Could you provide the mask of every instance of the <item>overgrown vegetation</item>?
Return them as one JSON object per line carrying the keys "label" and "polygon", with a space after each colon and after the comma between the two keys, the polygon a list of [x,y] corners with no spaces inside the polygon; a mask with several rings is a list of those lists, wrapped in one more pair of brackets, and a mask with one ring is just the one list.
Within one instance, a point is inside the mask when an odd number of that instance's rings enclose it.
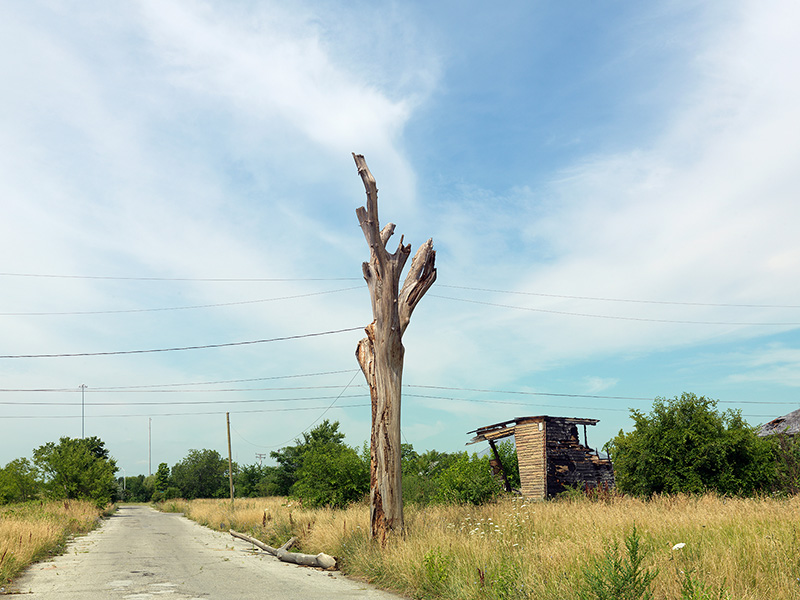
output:
{"label": "overgrown vegetation", "polygon": [[86,533],[96,526],[101,513],[93,501],[63,501],[31,502],[20,504],[9,504],[0,508],[0,585],[5,585],[20,573],[30,563],[61,551],[70,536]]}
{"label": "overgrown vegetation", "polygon": [[92,500],[100,509],[117,499],[117,485],[113,476],[117,469],[115,460],[111,457],[103,441],[96,437],[82,438],[62,437],[58,443],[50,442],[33,450],[33,462],[25,458],[15,459],[0,470],[0,503],[24,502],[34,499],[79,499]]}
{"label": "overgrown vegetation", "polygon": [[[301,552],[334,554],[345,573],[410,597],[475,600],[534,598],[544,600],[595,598],[588,589],[587,570],[603,582],[616,582],[620,589],[633,589],[661,600],[764,600],[788,600],[800,597],[800,524],[797,520],[800,497],[729,498],[713,494],[661,496],[645,499],[611,493],[596,501],[584,497],[531,503],[506,497],[480,506],[443,504],[409,505],[406,510],[407,535],[393,540],[384,549],[369,539],[369,507],[362,502],[343,509],[309,508],[287,498],[239,499],[234,512],[225,500],[170,501],[165,504],[210,527],[242,531],[276,546],[297,535]],[[650,584],[624,588],[626,581],[644,581],[645,575]]]}
{"label": "overgrown vegetation", "polygon": [[[301,501],[307,506],[343,507],[352,502],[361,501],[369,492],[369,449],[365,446],[357,449],[346,444],[338,422],[325,420],[320,425],[305,433],[292,444],[270,454],[277,461],[277,466],[248,465],[240,466],[234,463],[234,484],[236,497],[287,496]],[[423,505],[431,503],[460,502],[478,504],[492,500],[503,492],[500,479],[492,475],[488,456],[480,457],[466,453],[444,453],[433,450],[420,454],[409,444],[402,444],[403,494],[405,503]],[[155,476],[127,477],[124,501],[161,501],[180,497],[186,499],[227,497],[229,493],[227,462],[214,450],[191,450],[185,458],[170,469],[165,463],[160,464]],[[519,487],[519,476],[513,442],[497,445],[513,486]]]}
{"label": "overgrown vegetation", "polygon": [[743,421],[740,411],[729,410],[721,413],[716,410],[716,401],[685,392],[681,397],[669,400],[657,398],[649,415],[635,409],[630,411],[635,424],[634,430],[628,433],[622,431],[606,445],[614,465],[616,485],[620,491],[640,495],[713,492],[732,495],[749,495],[774,489],[780,464],[775,439],[759,437],[753,428]]}
{"label": "overgrown vegetation", "polygon": [[[657,399],[650,414],[632,410],[635,426],[629,434],[622,431],[606,445],[614,463],[618,491],[644,496],[668,493],[701,493],[709,491],[730,495],[752,495],[758,493],[796,494],[800,489],[800,439],[782,434],[761,439],[736,411],[717,412],[715,401],[689,394],[671,400]],[[213,449],[192,450],[176,465],[159,464],[156,474],[113,478],[117,465],[99,438],[76,439],[66,438],[35,449],[33,461],[26,458],[15,459],[0,470],[0,504],[46,498],[90,498],[100,506],[113,501],[149,502],[175,498],[220,498],[229,496],[228,461]],[[359,449],[346,444],[338,422],[324,421],[289,445],[271,453],[277,465],[232,465],[236,497],[288,496],[312,506],[341,507],[364,498],[369,488],[369,450],[365,445]],[[410,444],[403,444],[401,454],[403,499],[406,504],[423,506],[433,503],[467,503],[476,505],[493,501],[504,494],[501,478],[491,473],[490,457],[430,450],[418,454]],[[520,480],[515,445],[510,440],[496,445],[511,487],[519,490]]]}

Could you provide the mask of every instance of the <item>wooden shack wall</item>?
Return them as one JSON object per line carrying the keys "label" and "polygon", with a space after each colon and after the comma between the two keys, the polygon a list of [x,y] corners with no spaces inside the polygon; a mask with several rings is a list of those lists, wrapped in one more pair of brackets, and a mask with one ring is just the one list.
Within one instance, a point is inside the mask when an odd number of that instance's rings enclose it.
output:
{"label": "wooden shack wall", "polygon": [[551,418],[546,422],[547,484],[547,496],[553,496],[565,491],[565,486],[590,487],[605,486],[610,487],[614,484],[613,469],[610,461],[599,459],[593,450],[581,444],[577,425],[558,419]]}
{"label": "wooden shack wall", "polygon": [[543,421],[526,421],[515,425],[515,440],[519,466],[522,496],[530,498],[541,499],[547,498],[547,479],[546,475],[547,467],[546,444],[547,436]]}

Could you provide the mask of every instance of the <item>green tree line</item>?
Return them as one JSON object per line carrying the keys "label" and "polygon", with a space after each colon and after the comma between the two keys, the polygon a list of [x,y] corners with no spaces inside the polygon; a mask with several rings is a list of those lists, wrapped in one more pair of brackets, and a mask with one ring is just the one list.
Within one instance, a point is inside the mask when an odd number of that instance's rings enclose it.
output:
{"label": "green tree line", "polygon": [[[233,464],[235,497],[286,496],[302,500],[307,506],[329,506],[340,507],[365,498],[369,492],[369,450],[365,444],[359,448],[346,445],[339,423],[327,420],[304,434],[292,444],[271,453],[277,465],[267,466],[259,464],[243,465]],[[501,493],[500,481],[492,475],[488,457],[480,457],[466,453],[443,453],[432,450],[419,455],[410,444],[403,444],[402,460],[404,501],[422,503],[453,501],[479,503],[487,501]],[[147,501],[174,498],[224,498],[229,496],[228,461],[215,450],[190,450],[186,457],[170,468],[166,463],[160,463],[156,475],[128,477],[125,481],[125,501]],[[505,464],[511,465],[512,481],[519,481],[513,444],[500,445]]]}
{"label": "green tree line", "polygon": [[[632,409],[633,430],[620,433],[605,445],[614,465],[617,491],[637,495],[714,492],[727,495],[752,495],[762,493],[796,494],[800,489],[800,440],[795,436],[760,437],[742,418],[740,411],[717,411],[716,401],[686,393],[673,399],[656,398],[650,413]],[[118,500],[146,502],[175,498],[223,498],[229,495],[228,461],[213,449],[192,450],[171,468],[162,462],[154,475],[115,478],[116,463],[99,438],[74,439],[66,437],[33,450],[33,459],[17,458],[0,470],[0,503],[21,502],[40,498],[89,499],[101,506]],[[232,464],[236,497],[288,496],[302,500],[307,506],[341,506],[364,499],[369,492],[369,448],[347,446],[338,422],[326,420],[288,445],[271,453],[275,466]],[[406,503],[484,503],[503,493],[500,479],[492,473],[488,457],[465,452],[447,453],[434,450],[419,453],[409,444],[403,444],[401,457],[403,497]],[[512,487],[519,488],[519,474],[513,441],[497,445]]]}

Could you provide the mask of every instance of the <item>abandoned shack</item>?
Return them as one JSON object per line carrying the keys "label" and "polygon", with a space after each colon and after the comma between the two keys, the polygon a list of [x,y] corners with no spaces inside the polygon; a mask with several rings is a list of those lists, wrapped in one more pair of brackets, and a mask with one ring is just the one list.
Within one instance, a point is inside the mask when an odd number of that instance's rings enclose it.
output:
{"label": "abandoned shack", "polygon": [[[493,465],[497,466],[505,481],[506,489],[510,492],[495,444],[497,440],[514,436],[519,466],[522,495],[529,498],[542,499],[556,495],[564,491],[566,486],[589,487],[614,487],[614,475],[611,461],[607,458],[601,458],[597,452],[588,446],[586,435],[586,425],[594,425],[599,421],[594,419],[542,416],[529,416],[481,427],[471,432],[476,436],[467,444],[488,441],[494,455]],[[583,425],[584,444],[580,443],[578,425]]]}
{"label": "abandoned shack", "polygon": [[766,423],[759,428],[757,434],[762,437],[774,435],[787,435],[792,436],[800,434],[800,408],[783,416]]}

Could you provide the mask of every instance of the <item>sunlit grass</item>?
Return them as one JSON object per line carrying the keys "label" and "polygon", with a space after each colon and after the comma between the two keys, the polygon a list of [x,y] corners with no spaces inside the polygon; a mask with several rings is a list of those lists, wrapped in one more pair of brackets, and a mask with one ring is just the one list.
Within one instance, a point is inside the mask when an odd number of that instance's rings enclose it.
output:
{"label": "sunlit grass", "polygon": [[100,513],[93,502],[69,500],[71,501],[33,502],[0,506],[0,583],[5,584],[12,580],[20,571],[33,562],[61,550],[70,536],[88,532],[98,524]]}
{"label": "sunlit grass", "polygon": [[[344,510],[308,509],[282,498],[236,499],[236,510],[231,512],[230,501],[200,500],[174,506],[202,524],[221,530],[233,529],[252,535],[272,545],[280,545],[293,535],[300,539],[300,550],[310,553],[325,552],[338,557],[341,568],[349,574],[415,597],[458,599],[511,598],[574,599],[583,580],[583,569],[603,554],[610,542],[622,542],[635,525],[645,547],[650,550],[644,566],[660,570],[654,584],[655,598],[681,598],[680,583],[684,572],[716,591],[723,587],[733,600],[784,600],[800,598],[800,498],[724,499],[713,495],[658,497],[648,501],[612,495],[601,501],[582,500],[539,502],[511,499],[479,507],[457,506],[406,507],[406,536],[394,539],[383,549],[369,540],[369,508],[361,503]],[[673,550],[678,542],[686,545]]]}

